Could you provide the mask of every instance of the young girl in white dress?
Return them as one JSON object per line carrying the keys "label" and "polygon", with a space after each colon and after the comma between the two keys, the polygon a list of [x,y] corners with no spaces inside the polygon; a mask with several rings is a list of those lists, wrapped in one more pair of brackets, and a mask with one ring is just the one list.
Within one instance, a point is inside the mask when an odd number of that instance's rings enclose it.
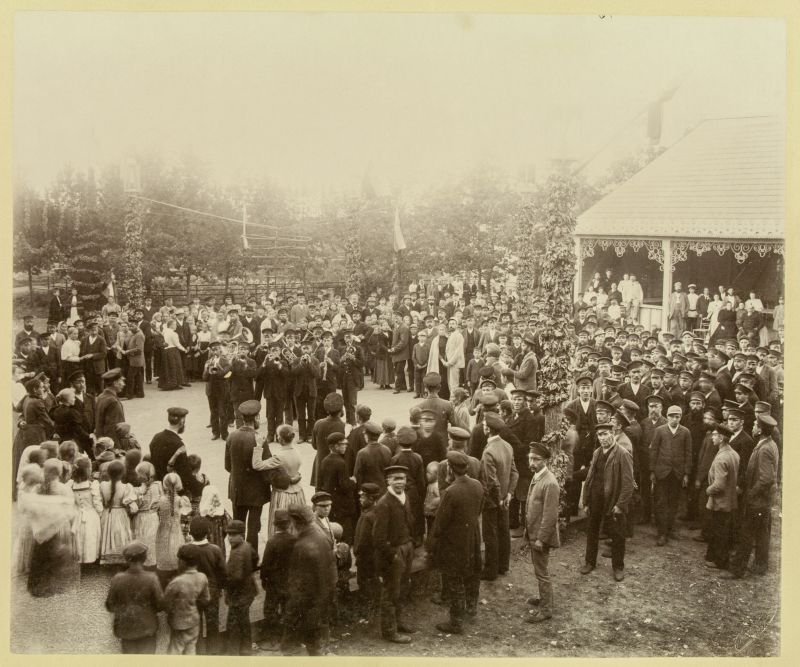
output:
{"label": "young girl in white dress", "polygon": [[144,567],[156,567],[156,537],[159,525],[158,508],[162,493],[161,483],[155,479],[155,470],[151,462],[143,461],[136,466],[136,470],[140,483],[137,489],[139,511],[134,516],[132,520],[133,538],[145,544],[148,548]]}
{"label": "young girl in white dress", "polygon": [[98,559],[100,554],[101,532],[101,524],[100,515],[103,510],[103,504],[100,493],[99,481],[92,479],[91,462],[87,457],[80,457],[75,462],[69,484],[72,489],[78,512],[76,538],[76,549],[79,561],[83,564],[94,564]]}

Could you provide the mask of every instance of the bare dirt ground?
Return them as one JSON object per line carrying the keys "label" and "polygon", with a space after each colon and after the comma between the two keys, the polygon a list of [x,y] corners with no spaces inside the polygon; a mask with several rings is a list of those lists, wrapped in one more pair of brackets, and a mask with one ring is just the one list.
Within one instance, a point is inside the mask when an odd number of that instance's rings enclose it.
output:
{"label": "bare dirt ground", "polygon": [[[657,548],[653,526],[636,526],[636,536],[628,541],[625,582],[613,581],[609,559],[598,558],[598,569],[584,577],[577,572],[584,560],[585,536],[578,522],[569,528],[562,548],[551,552],[550,569],[554,584],[555,606],[553,620],[536,626],[525,623],[526,599],[537,591],[528,553],[519,554],[520,540],[512,548],[512,566],[509,575],[490,583],[482,582],[478,616],[460,636],[443,636],[434,625],[447,617],[447,609],[430,603],[431,589],[423,583],[408,608],[407,619],[418,629],[410,645],[392,645],[381,640],[377,629],[357,619],[333,630],[329,649],[335,655],[504,657],[543,656],[777,656],[780,651],[780,546],[781,524],[776,512],[769,574],[736,581],[720,580],[717,571],[703,567],[704,546],[690,539],[694,534],[678,523],[678,540]],[[111,572],[105,569],[83,576],[79,591],[45,599],[33,599],[26,593],[24,580],[13,580],[11,590],[11,651],[26,653],[115,653],[120,649],[111,632],[111,617],[103,607]],[[126,419],[145,448],[154,434],[164,428],[167,407],[178,404],[190,410],[184,441],[191,451],[202,455],[204,471],[224,493],[228,478],[222,464],[224,445],[219,441],[212,442],[207,428],[208,407],[201,382],[180,392],[159,392],[148,384],[145,399],[125,402]],[[400,425],[407,421],[408,409],[414,402],[411,394],[395,395],[369,388],[358,399],[372,407],[375,421],[391,415]],[[314,453],[309,444],[301,444],[302,472],[308,482]],[[262,598],[257,598],[251,609],[251,620],[260,621]],[[159,638],[159,652],[166,650],[166,627],[163,622]]]}

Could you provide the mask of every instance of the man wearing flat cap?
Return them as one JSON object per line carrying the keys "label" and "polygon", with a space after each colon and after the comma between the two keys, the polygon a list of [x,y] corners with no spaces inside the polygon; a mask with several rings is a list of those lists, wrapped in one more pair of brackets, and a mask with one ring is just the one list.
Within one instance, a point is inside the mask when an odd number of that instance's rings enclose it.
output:
{"label": "man wearing flat cap", "polygon": [[717,450],[708,472],[706,489],[708,518],[707,532],[708,536],[708,545],[705,557],[705,567],[720,569],[728,569],[731,546],[731,519],[738,506],[737,493],[737,482],[739,463],[739,455],[729,446],[730,430],[724,424],[714,424],[710,429],[712,441]]}
{"label": "man wearing flat cap", "polygon": [[341,395],[335,392],[327,393],[322,403],[322,407],[326,416],[316,421],[313,426],[311,439],[312,447],[317,451],[312,468],[311,483],[313,487],[318,487],[318,471],[322,461],[327,457],[330,452],[328,442],[328,438],[332,433],[345,433],[345,426],[342,420],[343,400]]}
{"label": "man wearing flat cap", "polygon": [[594,452],[582,494],[581,505],[588,510],[589,524],[587,531],[585,562],[580,570],[581,574],[589,574],[596,566],[600,527],[605,524],[605,530],[612,540],[611,549],[613,574],[615,581],[622,581],[624,576],[625,536],[625,521],[633,490],[633,461],[631,456],[625,449],[614,442],[611,423],[606,423],[595,426],[599,446]]}
{"label": "man wearing flat cap", "polygon": [[[240,521],[246,521],[247,529],[247,540],[257,553],[258,547],[258,536],[260,529],[263,506],[270,501],[271,492],[266,473],[254,470],[252,464],[253,450],[258,445],[256,432],[260,425],[259,417],[261,406],[260,401],[248,400],[238,406],[244,424],[231,433],[226,441],[225,454],[225,469],[230,473],[229,484],[229,495],[233,508],[233,518]],[[263,442],[262,460],[269,459],[271,455],[268,444]]]}
{"label": "man wearing flat cap", "polygon": [[293,505],[288,508],[293,532],[297,537],[292,550],[289,569],[289,598],[286,609],[286,621],[283,648],[290,650],[304,644],[308,655],[322,655],[326,632],[331,618],[336,589],[336,564],[334,552],[325,534],[315,524],[314,513],[306,506]]}
{"label": "man wearing flat cap", "polygon": [[381,583],[380,608],[380,626],[383,639],[395,643],[406,644],[411,642],[409,634],[415,631],[402,620],[403,600],[409,588],[411,569],[414,555],[413,536],[414,521],[410,504],[405,492],[407,468],[401,466],[389,466],[385,468],[386,491],[376,504],[372,537],[376,555],[377,572]]}
{"label": "man wearing flat cap", "polygon": [[191,476],[187,455],[185,451],[178,453],[181,448],[185,449],[185,444],[180,436],[185,430],[186,417],[188,410],[178,407],[172,407],[167,410],[168,422],[167,428],[154,436],[149,445],[150,459],[155,471],[155,478],[160,482],[171,469],[178,474],[181,479],[184,489],[188,488]]}
{"label": "man wearing flat cap", "polygon": [[449,621],[436,624],[437,629],[445,633],[458,634],[463,633],[463,623],[466,615],[475,616],[477,609],[482,563],[480,549],[480,519],[484,495],[484,489],[480,482],[467,476],[467,470],[470,463],[469,457],[462,451],[450,450],[447,455],[447,463],[455,479],[442,493],[427,548],[433,566],[441,572],[443,596],[450,604]]}
{"label": "man wearing flat cap", "polygon": [[527,460],[528,452],[528,443],[541,440],[544,434],[544,416],[540,414],[537,419],[527,407],[528,391],[520,388],[516,388],[511,391],[512,415],[507,424],[510,431],[517,437],[519,444],[514,451],[515,459],[515,464],[519,473],[519,478],[509,508],[509,524],[512,531],[512,537],[521,537],[524,527],[525,500],[531,480],[531,475]]}
{"label": "man wearing flat cap", "polygon": [[104,336],[99,333],[99,326],[97,321],[87,322],[87,334],[81,341],[80,355],[85,361],[84,370],[86,374],[87,385],[91,393],[98,395],[102,390],[102,375],[107,371],[107,354],[108,348]]}
{"label": "man wearing flat cap", "polygon": [[530,612],[525,621],[533,623],[551,619],[553,598],[548,565],[550,549],[560,547],[558,525],[560,490],[558,482],[547,466],[550,456],[550,450],[539,442],[532,442],[529,448],[528,466],[533,474],[527,496],[525,532],[526,538],[529,544],[534,572],[537,580],[539,596],[529,598],[528,603],[537,608]]}
{"label": "man wearing flat cap", "polygon": [[381,488],[377,484],[371,483],[366,483],[361,485],[358,496],[361,511],[356,525],[353,552],[356,559],[357,573],[357,581],[359,593],[359,606],[364,617],[371,621],[376,620],[379,606],[380,587],[376,567],[376,554],[372,535],[374,527],[375,513],[375,505],[382,494]]}
{"label": "man wearing flat cap", "polygon": [[101,375],[106,389],[97,397],[95,407],[95,418],[94,433],[96,438],[109,437],[113,440],[117,449],[120,443],[116,425],[125,421],[124,409],[118,395],[124,390],[125,380],[120,369],[112,369]]}
{"label": "man wearing flat cap", "polygon": [[425,398],[415,406],[423,410],[432,410],[436,417],[435,430],[440,433],[444,440],[447,436],[447,429],[448,425],[457,426],[453,406],[451,402],[439,397],[439,390],[441,386],[441,376],[437,373],[428,373],[423,378],[423,382]]}
{"label": "man wearing flat cap", "polygon": [[345,435],[336,431],[328,436],[329,455],[323,460],[320,469],[317,489],[329,493],[332,499],[331,520],[342,525],[343,531],[342,541],[349,545],[353,544],[353,540],[357,515],[356,498],[356,484],[348,475],[344,455],[348,445]]}
{"label": "man wearing flat cap", "polygon": [[[739,407],[733,407],[728,409],[727,414],[727,426],[731,430],[732,434],[729,440],[731,447],[740,457],[738,484],[740,491],[744,488],[746,472],[755,444],[751,435],[747,432],[746,423],[746,413],[742,411]],[[737,523],[741,510],[734,518],[734,524]],[[752,431],[752,424],[750,427]]]}
{"label": "man wearing flat cap", "polygon": [[379,442],[378,439],[382,431],[380,426],[369,420],[364,426],[364,431],[367,443],[356,455],[353,474],[356,484],[360,487],[366,483],[376,484],[382,492],[386,490],[386,479],[384,471],[389,466],[392,455],[390,449],[385,445]]}
{"label": "man wearing flat cap", "polygon": [[[468,454],[466,450],[470,436],[470,432],[460,427],[448,427],[448,433],[449,437],[448,444],[448,453],[451,451],[458,451],[467,454],[468,462],[466,474],[473,479],[480,480],[480,461],[476,458]],[[437,483],[440,495],[454,480],[456,475],[450,470],[446,455],[443,460],[439,462],[437,473]]]}
{"label": "man wearing flat cap", "polygon": [[673,405],[667,409],[667,424],[656,428],[649,449],[651,481],[655,488],[655,513],[658,532],[656,545],[663,546],[671,535],[682,489],[687,488],[692,471],[692,447],[691,434],[688,429],[680,424],[683,412],[680,406]]}
{"label": "man wearing flat cap", "polygon": [[482,530],[485,549],[485,564],[480,578],[491,581],[508,572],[510,561],[510,535],[508,521],[508,506],[519,477],[514,460],[513,447],[501,437],[501,432],[506,428],[504,420],[497,413],[487,412],[484,416],[483,428],[487,438],[487,443],[481,455],[481,473],[486,493],[482,514]]}
{"label": "man wearing flat cap", "polygon": [[426,467],[420,454],[412,450],[412,446],[417,443],[417,432],[409,426],[404,426],[399,429],[397,436],[399,447],[390,461],[390,465],[405,466],[408,470],[405,491],[410,503],[414,520],[414,529],[413,534],[415,548],[422,544],[425,532],[425,525],[424,502],[427,488]]}
{"label": "man wearing flat cap", "polygon": [[768,567],[771,515],[777,486],[779,463],[779,454],[777,446],[771,436],[777,424],[776,420],[768,414],[759,414],[753,427],[753,435],[758,441],[747,464],[743,488],[740,498],[743,504],[741,515],[741,522],[735,550],[727,577],[740,579],[745,575],[751,552],[755,552],[752,570],[756,575],[766,574]]}

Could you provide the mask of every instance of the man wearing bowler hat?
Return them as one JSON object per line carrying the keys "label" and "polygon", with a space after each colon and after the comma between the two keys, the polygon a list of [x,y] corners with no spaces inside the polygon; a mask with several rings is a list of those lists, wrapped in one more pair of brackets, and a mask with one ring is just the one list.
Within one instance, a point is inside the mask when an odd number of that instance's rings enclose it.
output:
{"label": "man wearing bowler hat", "polygon": [[[229,495],[233,508],[233,519],[246,522],[247,532],[247,540],[257,553],[263,506],[270,501],[271,493],[269,484],[265,473],[254,470],[252,466],[253,450],[256,446],[256,432],[259,426],[259,415],[261,406],[259,401],[249,400],[238,406],[244,424],[230,434],[226,442],[225,455],[225,469],[230,473],[229,482]],[[263,446],[262,460],[268,459],[271,455],[268,445],[264,441]]]}
{"label": "man wearing bowler hat", "polygon": [[707,529],[708,545],[705,557],[705,566],[711,568],[728,569],[731,546],[731,517],[738,507],[737,492],[737,481],[739,462],[739,455],[729,446],[730,430],[724,424],[714,424],[710,430],[712,441],[718,450],[708,471],[706,493],[707,497],[708,523]]}

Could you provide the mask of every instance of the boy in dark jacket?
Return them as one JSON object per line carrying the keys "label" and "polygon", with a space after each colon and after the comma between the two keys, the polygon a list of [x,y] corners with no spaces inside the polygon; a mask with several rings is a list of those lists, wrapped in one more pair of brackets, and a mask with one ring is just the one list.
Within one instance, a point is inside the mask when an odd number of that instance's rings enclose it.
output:
{"label": "boy in dark jacket", "polygon": [[252,574],[258,567],[258,557],[251,544],[244,540],[245,524],[239,520],[229,522],[227,530],[228,538],[231,545],[231,550],[226,573],[225,599],[228,606],[227,627],[227,655],[251,655],[252,649],[249,609],[258,591]]}
{"label": "boy in dark jacket", "polygon": [[157,615],[163,604],[163,595],[161,586],[155,573],[143,570],[147,554],[147,546],[135,540],[124,547],[123,554],[129,569],[116,575],[112,578],[105,605],[108,611],[114,614],[114,634],[121,640],[121,653],[126,654],[156,654],[156,635],[159,623]]}
{"label": "boy in dark jacket", "polygon": [[192,538],[192,544],[198,547],[198,571],[206,575],[209,585],[210,602],[200,612],[205,622],[206,632],[204,643],[202,639],[201,629],[201,652],[206,655],[219,655],[219,599],[226,582],[226,566],[225,557],[220,547],[207,541],[212,527],[209,520],[203,517],[195,517],[190,524],[189,531]]}

